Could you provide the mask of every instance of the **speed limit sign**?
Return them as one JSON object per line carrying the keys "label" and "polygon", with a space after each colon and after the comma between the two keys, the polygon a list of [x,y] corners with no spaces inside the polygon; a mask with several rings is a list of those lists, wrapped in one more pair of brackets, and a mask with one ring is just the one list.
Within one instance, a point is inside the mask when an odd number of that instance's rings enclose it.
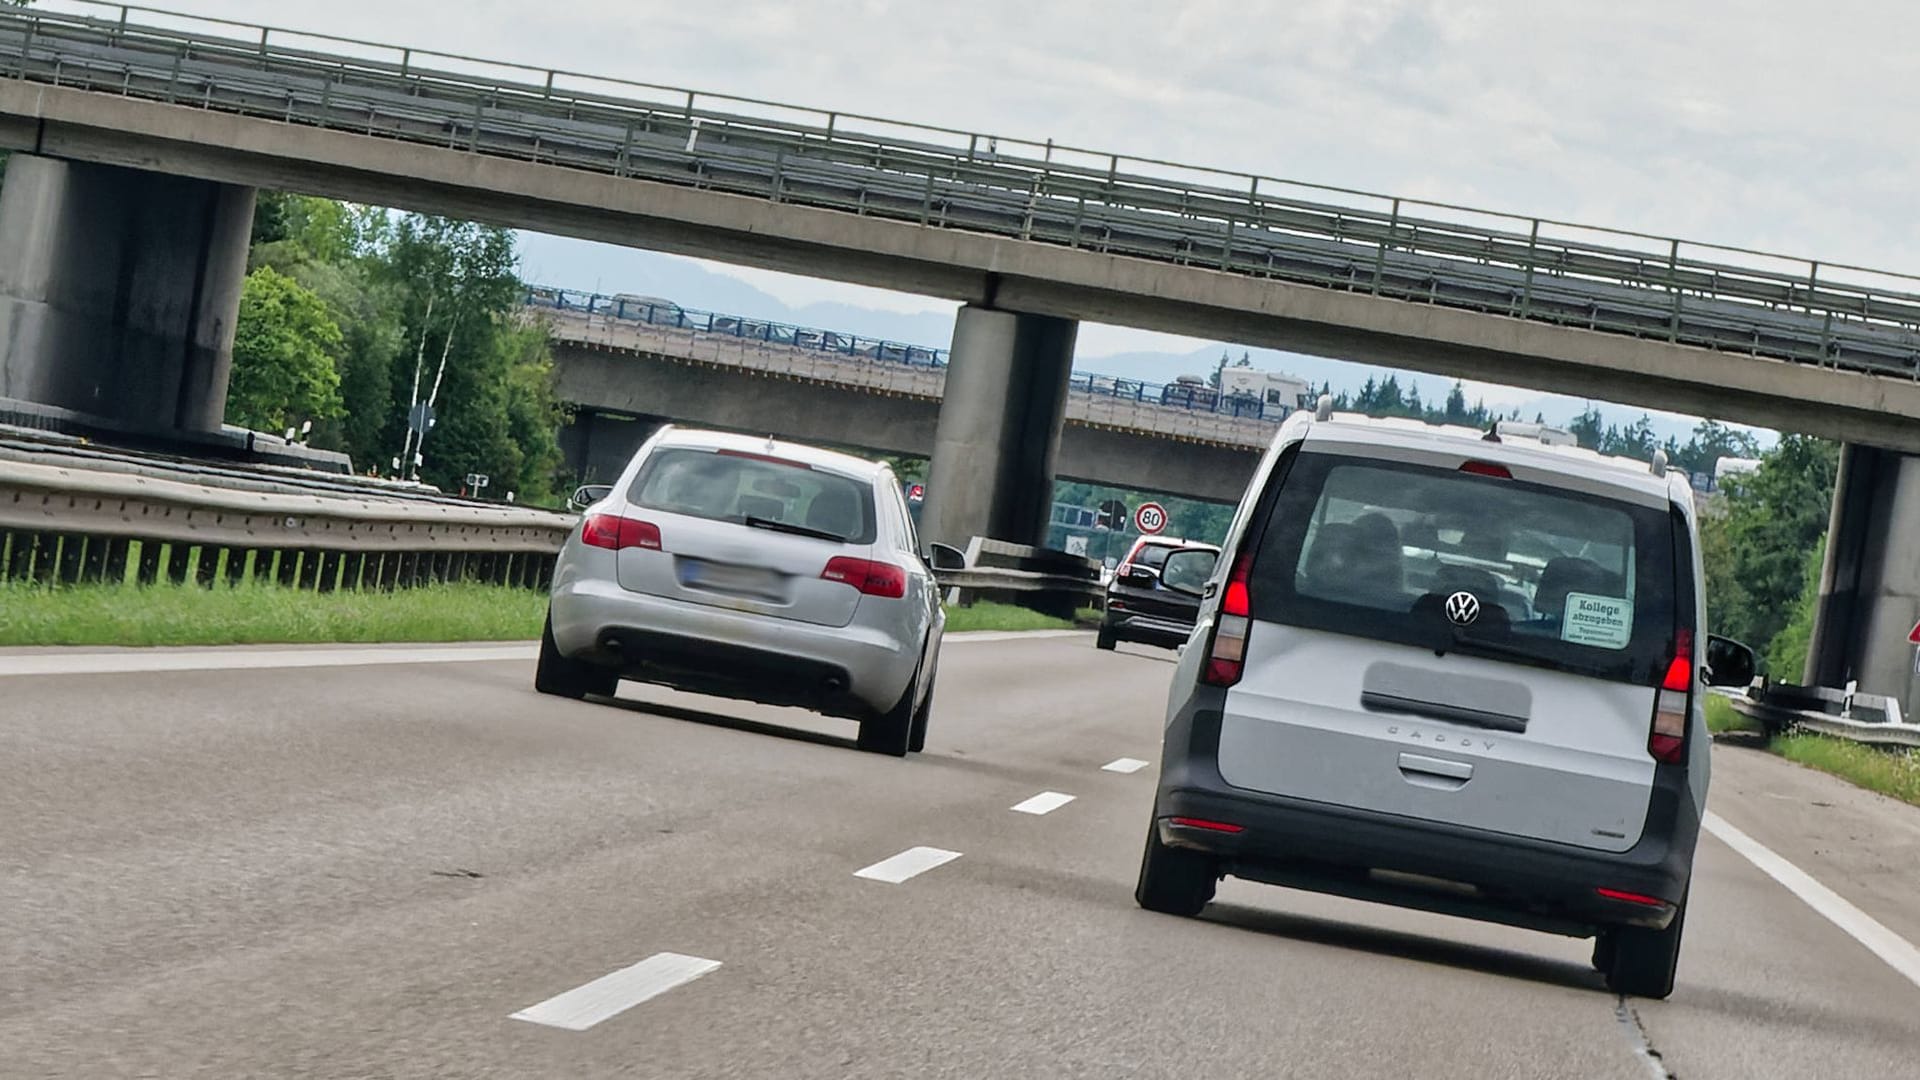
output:
{"label": "speed limit sign", "polygon": [[1161,533],[1167,525],[1167,514],[1165,508],[1156,503],[1148,502],[1139,506],[1135,511],[1134,522],[1138,531],[1145,535],[1156,535]]}

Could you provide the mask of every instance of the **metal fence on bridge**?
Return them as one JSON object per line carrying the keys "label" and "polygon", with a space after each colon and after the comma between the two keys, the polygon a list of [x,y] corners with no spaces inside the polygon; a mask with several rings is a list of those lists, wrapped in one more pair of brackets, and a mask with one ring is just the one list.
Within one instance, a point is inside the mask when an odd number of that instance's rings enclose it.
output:
{"label": "metal fence on bridge", "polygon": [[1920,278],[1763,252],[1085,150],[1049,141],[1020,140],[248,24],[82,0],[53,0],[38,8],[0,8],[0,74],[27,80],[901,221],[1139,258],[1841,369],[1920,378]]}

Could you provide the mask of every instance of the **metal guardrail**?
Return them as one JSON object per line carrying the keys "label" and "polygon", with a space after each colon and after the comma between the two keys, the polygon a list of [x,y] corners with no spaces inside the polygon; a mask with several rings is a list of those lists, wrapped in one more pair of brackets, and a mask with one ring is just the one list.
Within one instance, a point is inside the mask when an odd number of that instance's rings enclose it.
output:
{"label": "metal guardrail", "polygon": [[147,585],[159,581],[238,584],[258,580],[320,590],[405,586],[463,579],[544,588],[556,555],[576,518],[533,509],[221,487],[133,473],[10,461],[0,464],[0,580],[54,584],[132,581]]}
{"label": "metal guardrail", "polygon": [[1746,697],[1733,697],[1735,711],[1760,724],[1769,733],[1803,730],[1882,747],[1920,749],[1920,724],[1907,722],[1896,699],[1827,688],[1769,685],[1752,689]]}
{"label": "metal guardrail", "polygon": [[1848,370],[1920,378],[1920,277],[1742,249],[1101,152],[580,74],[89,0],[54,0],[35,8],[0,8],[0,76],[729,193],[922,225],[1133,257]]}

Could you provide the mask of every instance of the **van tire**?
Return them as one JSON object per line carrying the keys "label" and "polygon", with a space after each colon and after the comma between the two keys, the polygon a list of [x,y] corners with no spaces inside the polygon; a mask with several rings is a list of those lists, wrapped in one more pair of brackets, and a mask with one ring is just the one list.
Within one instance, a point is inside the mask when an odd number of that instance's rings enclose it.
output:
{"label": "van tire", "polygon": [[1624,927],[1607,932],[1596,946],[1595,957],[1596,964],[1604,959],[1608,962],[1603,970],[1608,988],[1616,994],[1654,999],[1664,999],[1670,996],[1674,988],[1687,904],[1683,899],[1670,924],[1664,930]]}
{"label": "van tire", "polygon": [[619,680],[615,672],[565,657],[558,649],[552,633],[551,613],[544,624],[536,666],[534,685],[539,693],[576,700],[583,699],[586,695],[614,696]]}
{"label": "van tire", "polygon": [[1166,914],[1188,917],[1197,916],[1213,898],[1218,878],[1218,864],[1212,857],[1198,851],[1169,847],[1160,843],[1157,822],[1150,824],[1136,888],[1136,902],[1144,909]]}
{"label": "van tire", "polygon": [[1098,649],[1106,651],[1112,651],[1116,648],[1117,640],[1115,633],[1111,627],[1103,623],[1098,629],[1095,644]]}

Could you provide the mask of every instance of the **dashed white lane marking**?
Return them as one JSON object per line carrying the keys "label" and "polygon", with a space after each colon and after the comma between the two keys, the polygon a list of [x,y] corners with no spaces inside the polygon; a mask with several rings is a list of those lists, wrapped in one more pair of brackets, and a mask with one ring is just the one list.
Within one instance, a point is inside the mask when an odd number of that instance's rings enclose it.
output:
{"label": "dashed white lane marking", "polygon": [[108,674],[253,669],[271,669],[474,662],[529,661],[537,658],[537,645],[516,644],[469,647],[378,647],[295,649],[158,649],[151,651],[81,652],[42,652],[0,656],[0,676]]}
{"label": "dashed white lane marking", "polygon": [[931,847],[917,846],[855,872],[854,876],[887,883],[898,884],[960,857],[962,853]]}
{"label": "dashed white lane marking", "polygon": [[1121,757],[1100,767],[1105,771],[1127,774],[1136,772],[1150,764],[1146,761],[1127,757]]}
{"label": "dashed white lane marking", "polygon": [[1073,801],[1076,796],[1052,791],[1046,791],[1033,796],[1011,807],[1012,811],[1034,815],[1045,815]]}
{"label": "dashed white lane marking", "polygon": [[572,1031],[584,1031],[615,1015],[713,971],[721,966],[720,962],[681,954],[663,952],[512,1014],[510,1018]]}
{"label": "dashed white lane marking", "polygon": [[1703,820],[1707,830],[1916,985],[1920,985],[1920,950],[1866,913],[1797,867],[1712,812],[1708,812]]}

